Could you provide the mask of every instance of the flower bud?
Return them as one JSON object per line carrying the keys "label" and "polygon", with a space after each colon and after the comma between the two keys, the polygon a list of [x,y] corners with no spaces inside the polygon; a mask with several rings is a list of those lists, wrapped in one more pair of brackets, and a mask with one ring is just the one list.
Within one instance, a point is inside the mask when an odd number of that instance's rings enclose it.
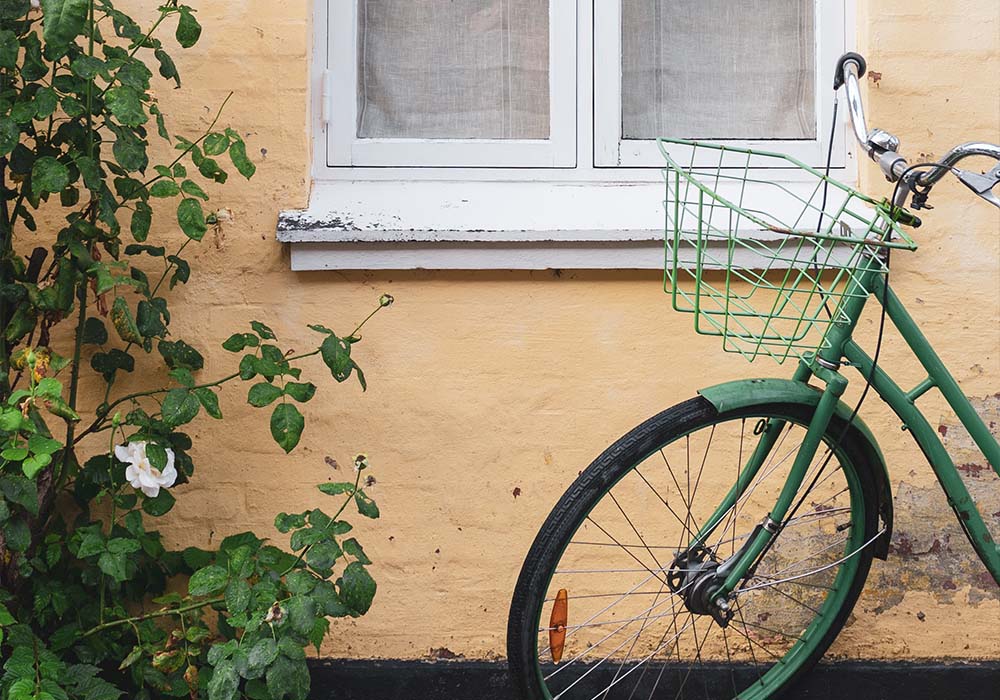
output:
{"label": "flower bud", "polygon": [[379,303],[381,307],[387,307],[391,305],[394,301],[394,297],[388,294],[383,294],[379,299]]}

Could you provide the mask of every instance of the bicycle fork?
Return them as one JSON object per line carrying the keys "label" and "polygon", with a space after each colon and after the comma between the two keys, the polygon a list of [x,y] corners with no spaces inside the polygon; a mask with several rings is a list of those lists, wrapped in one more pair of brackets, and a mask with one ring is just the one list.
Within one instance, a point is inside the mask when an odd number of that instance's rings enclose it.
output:
{"label": "bicycle fork", "polygon": [[[731,593],[746,579],[752,577],[758,563],[777,536],[799,490],[819,449],[848,381],[837,372],[815,365],[811,367],[802,362],[795,374],[795,380],[805,382],[813,373],[827,383],[775,505],[764,520],[757,525],[745,543],[715,569],[713,577],[715,583],[707,593],[710,604],[707,610],[720,625],[726,627],[733,614],[729,604]],[[759,433],[760,438],[753,452],[746,462],[735,484],[695,536],[689,550],[702,546],[716,529],[737,507],[738,503],[767,461],[787,423],[771,419]]]}

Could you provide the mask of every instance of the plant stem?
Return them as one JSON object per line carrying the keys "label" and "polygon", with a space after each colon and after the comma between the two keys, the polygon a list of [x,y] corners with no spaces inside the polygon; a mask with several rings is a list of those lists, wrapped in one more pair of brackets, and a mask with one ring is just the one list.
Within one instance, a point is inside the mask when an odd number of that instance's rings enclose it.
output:
{"label": "plant stem", "polygon": [[[87,316],[87,279],[83,278],[79,284],[77,296],[79,306],[73,358],[72,363],[68,402],[71,408],[75,411],[77,406],[77,397],[80,374],[80,364],[82,351],[84,328]],[[64,474],[71,454],[73,453],[74,437],[76,425],[75,421],[68,421],[66,437],[62,463],[62,473]]]}
{"label": "plant stem", "polygon": [[83,639],[106,629],[127,624],[132,624],[150,619],[179,614],[185,612],[198,609],[219,603],[224,602],[225,598],[220,597],[174,608],[163,609],[147,614],[115,620],[100,624],[83,633],[80,638]]}
{"label": "plant stem", "polygon": [[[133,393],[119,398],[107,406],[106,413],[97,419],[76,437],[75,442],[78,442],[86,436],[97,431],[110,415],[113,408],[125,402],[135,399],[167,392],[176,387],[165,387],[156,389]],[[190,390],[215,387],[239,377],[239,373],[237,372],[214,381],[195,385]],[[319,354],[320,349],[287,358],[288,362],[306,358]]]}
{"label": "plant stem", "polygon": [[[324,530],[324,534],[330,529],[347,506],[354,498],[355,493],[357,493],[360,482],[362,470],[358,469],[353,491],[344,502],[336,513],[332,517]],[[312,547],[314,545],[309,545],[300,552],[295,561],[280,576],[285,576],[293,570],[302,562],[303,558]]]}

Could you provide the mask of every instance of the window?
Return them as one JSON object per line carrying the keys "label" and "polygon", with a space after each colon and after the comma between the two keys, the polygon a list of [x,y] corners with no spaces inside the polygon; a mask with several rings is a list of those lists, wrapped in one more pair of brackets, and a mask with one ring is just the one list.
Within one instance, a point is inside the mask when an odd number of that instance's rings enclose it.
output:
{"label": "window", "polygon": [[[657,136],[701,139],[790,153],[814,166],[824,165],[832,108],[832,72],[837,56],[852,47],[853,1],[812,0],[518,0],[318,0],[316,30],[314,185],[309,210],[281,217],[279,239],[303,244],[292,251],[293,264],[327,267],[345,266],[324,256],[331,245],[359,247],[353,266],[366,255],[382,255],[364,267],[399,266],[401,250],[410,249],[407,266],[443,267],[429,251],[455,247],[455,266],[467,267],[472,256],[484,267],[593,266],[656,267],[661,266],[662,184]],[[843,109],[835,133],[832,165],[844,177],[852,163]],[[575,247],[592,250],[592,266],[557,252]],[[786,169],[772,175],[795,186],[796,172]],[[548,252],[521,256],[525,245]],[[673,145],[670,154],[680,161],[685,149]],[[496,250],[517,250],[520,258]]]}
{"label": "window", "polygon": [[[825,161],[824,142],[830,132],[833,92],[829,87],[835,61],[844,51],[844,3],[809,0],[761,0],[739,3],[726,0],[626,0],[595,3],[594,27],[595,55],[595,160],[598,166],[656,165],[660,156],[654,140],[657,136],[718,141],[742,147],[761,146],[793,155],[817,166]],[[842,144],[835,165],[844,167]]]}
{"label": "window", "polygon": [[331,98],[328,163],[335,166],[573,166],[575,158],[575,0],[420,0],[337,0],[330,5],[330,60]]}

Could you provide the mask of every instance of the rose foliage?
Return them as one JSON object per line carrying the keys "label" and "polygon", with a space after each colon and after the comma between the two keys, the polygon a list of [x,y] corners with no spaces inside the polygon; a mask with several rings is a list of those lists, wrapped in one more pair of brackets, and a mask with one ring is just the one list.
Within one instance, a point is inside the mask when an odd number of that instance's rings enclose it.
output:
{"label": "rose foliage", "polygon": [[[314,348],[293,353],[264,322],[253,321],[221,343],[232,356],[232,371],[223,377],[205,377],[203,353],[171,331],[169,291],[188,282],[192,270],[184,252],[220,222],[207,206],[209,195],[232,175],[251,178],[256,170],[240,132],[218,126],[223,105],[202,134],[172,135],[151,87],[182,84],[168,49],[192,47],[203,33],[195,9],[172,0],[157,8],[148,26],[142,26],[108,0],[0,0],[0,662],[0,700],[114,700],[118,698],[304,699],[310,689],[305,648],[320,645],[335,619],[366,614],[377,590],[364,549],[354,536],[347,516],[379,517],[362,457],[351,480],[319,484],[331,506],[276,517],[283,547],[251,532],[227,536],[213,549],[168,550],[154,523],[170,510],[195,472],[189,423],[223,420],[218,391],[222,385],[244,383],[248,403],[269,413],[269,433],[285,453],[298,445],[306,421],[298,406],[312,399],[318,387],[302,376],[309,364],[338,382],[366,380],[351,355],[362,324],[345,336],[317,324]],[[392,302],[384,295],[374,311]]]}

